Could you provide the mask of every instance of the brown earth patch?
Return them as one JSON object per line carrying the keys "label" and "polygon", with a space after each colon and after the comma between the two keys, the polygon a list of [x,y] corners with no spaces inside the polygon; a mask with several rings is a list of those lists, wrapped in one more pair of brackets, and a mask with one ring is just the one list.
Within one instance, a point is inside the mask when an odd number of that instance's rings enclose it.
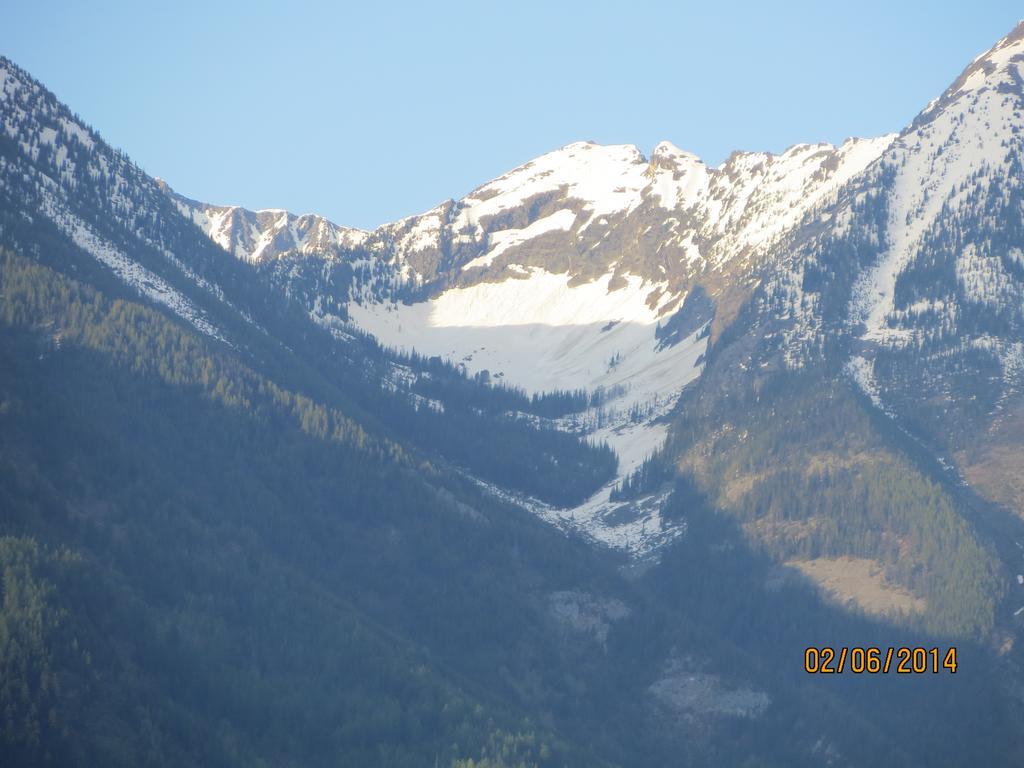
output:
{"label": "brown earth patch", "polygon": [[872,615],[885,616],[923,613],[927,607],[926,601],[902,587],[890,583],[886,580],[881,563],[869,559],[844,556],[833,558],[820,558],[804,560],[790,560],[785,564],[798,570],[817,584],[829,598],[841,604],[854,606]]}

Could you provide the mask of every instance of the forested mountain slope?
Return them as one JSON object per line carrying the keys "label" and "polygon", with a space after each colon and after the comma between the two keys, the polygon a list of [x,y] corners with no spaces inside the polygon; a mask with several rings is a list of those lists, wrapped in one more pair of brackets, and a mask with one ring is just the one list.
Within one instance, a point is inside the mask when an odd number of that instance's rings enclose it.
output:
{"label": "forested mountain slope", "polygon": [[838,691],[800,672],[791,645],[810,637],[912,642],[881,625],[831,609],[797,580],[773,585],[772,570],[693,497],[678,493],[668,514],[687,517],[690,533],[662,565],[637,580],[623,578],[612,560],[448,473],[429,468],[390,441],[375,438],[337,410],[287,391],[151,308],[104,296],[27,258],[4,253],[0,272],[3,300],[0,456],[4,570],[0,657],[4,669],[2,749],[12,764],[270,764],[453,765],[470,758],[495,765],[702,764],[709,759],[783,765],[818,765],[824,750],[842,764],[900,765],[936,754],[976,755],[976,745],[931,739],[905,744],[907,727],[934,734],[967,722],[996,756],[1014,748],[1002,700],[986,696],[997,674],[980,649],[962,648],[973,673],[912,688],[890,685]]}
{"label": "forested mountain slope", "polygon": [[[818,559],[850,555],[874,561],[892,583],[904,586],[925,602],[917,619],[933,627],[975,636],[993,633],[996,644],[1010,647],[1021,626],[1011,612],[1021,605],[1018,551],[1004,544],[1021,536],[1012,484],[1006,482],[1008,456],[989,447],[1011,438],[999,428],[1013,420],[1020,386],[1018,302],[1012,297],[1022,275],[1014,260],[1020,244],[1019,158],[1024,27],[1020,27],[977,60],[897,138],[876,162],[781,243],[750,303],[714,350],[702,380],[681,401],[670,457],[723,507],[742,517],[752,537],[781,558]],[[979,477],[978,496],[963,482],[963,475]],[[1011,503],[1002,512],[986,503],[985,497]],[[1002,598],[1007,619],[995,630]]]}

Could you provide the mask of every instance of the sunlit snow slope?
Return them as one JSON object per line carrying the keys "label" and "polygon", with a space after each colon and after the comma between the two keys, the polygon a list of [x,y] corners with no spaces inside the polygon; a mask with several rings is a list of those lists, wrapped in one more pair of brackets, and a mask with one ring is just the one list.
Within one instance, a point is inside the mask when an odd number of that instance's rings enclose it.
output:
{"label": "sunlit snow slope", "polygon": [[[487,370],[493,379],[524,388],[531,394],[558,389],[604,390],[608,396],[601,406],[559,421],[561,427],[584,434],[597,441],[607,441],[619,456],[618,483],[665,441],[665,427],[657,421],[673,406],[682,387],[697,376],[708,338],[697,330],[680,343],[659,350],[655,334],[660,306],[649,307],[645,299],[661,287],[631,276],[621,288],[609,290],[610,275],[573,287],[567,274],[553,274],[539,268],[524,268],[522,278],[452,289],[428,301],[416,304],[380,303],[349,307],[353,321],[388,346],[446,358],[464,365],[469,374]],[[613,482],[580,508],[566,511],[546,510],[550,516],[577,524],[599,539],[632,548],[654,544],[650,536],[636,537],[636,522],[610,524],[603,519],[619,505],[607,503]],[[650,535],[663,534],[655,508],[640,521]]]}

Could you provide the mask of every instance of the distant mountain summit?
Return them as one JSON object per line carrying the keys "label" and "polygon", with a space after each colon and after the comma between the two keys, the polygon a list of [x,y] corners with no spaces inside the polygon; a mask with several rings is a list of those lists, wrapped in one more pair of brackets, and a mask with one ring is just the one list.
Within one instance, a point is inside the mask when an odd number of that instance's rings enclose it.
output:
{"label": "distant mountain summit", "polygon": [[366,240],[368,233],[361,230],[339,226],[322,217],[312,214],[296,215],[280,209],[252,211],[236,206],[218,206],[201,203],[177,194],[162,180],[157,179],[159,185],[178,206],[179,210],[220,246],[240,260],[257,264],[290,255],[315,255],[327,259],[338,258],[358,247]]}

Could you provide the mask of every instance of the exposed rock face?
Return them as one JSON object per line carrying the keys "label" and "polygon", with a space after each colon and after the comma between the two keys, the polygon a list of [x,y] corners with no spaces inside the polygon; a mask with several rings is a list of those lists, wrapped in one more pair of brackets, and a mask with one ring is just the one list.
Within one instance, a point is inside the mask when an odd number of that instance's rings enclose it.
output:
{"label": "exposed rock face", "polygon": [[684,719],[696,719],[716,716],[737,717],[757,717],[771,704],[771,698],[767,693],[727,682],[718,675],[699,670],[691,663],[676,659],[670,663],[663,676],[650,686],[650,694],[677,717]]}
{"label": "exposed rock face", "polygon": [[576,589],[551,593],[548,598],[550,612],[559,622],[573,631],[591,636],[604,647],[610,628],[614,623],[627,617],[630,613],[629,608],[622,601],[615,598],[602,598]]}

